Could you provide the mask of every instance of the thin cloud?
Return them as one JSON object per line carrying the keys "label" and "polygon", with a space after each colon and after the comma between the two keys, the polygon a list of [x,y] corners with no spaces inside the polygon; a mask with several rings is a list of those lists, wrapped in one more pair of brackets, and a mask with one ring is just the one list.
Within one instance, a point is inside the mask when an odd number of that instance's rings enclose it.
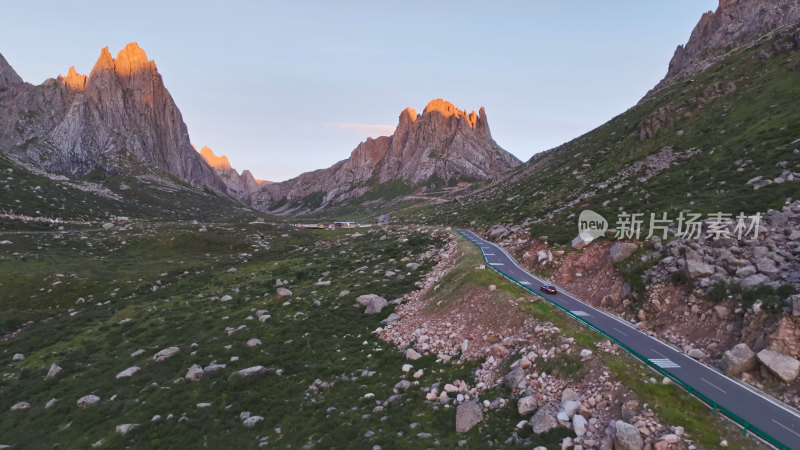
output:
{"label": "thin cloud", "polygon": [[373,138],[381,136],[388,136],[392,135],[396,127],[392,125],[372,124],[351,123],[329,122],[324,124],[326,128],[334,128],[351,131],[360,136],[373,137]]}

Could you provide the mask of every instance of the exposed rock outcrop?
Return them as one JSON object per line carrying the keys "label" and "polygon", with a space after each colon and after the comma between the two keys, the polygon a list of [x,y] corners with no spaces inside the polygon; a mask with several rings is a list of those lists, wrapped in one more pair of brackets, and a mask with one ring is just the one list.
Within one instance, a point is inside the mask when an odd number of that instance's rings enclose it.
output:
{"label": "exposed rock outcrop", "polygon": [[47,171],[77,177],[96,169],[112,174],[129,173],[143,170],[141,164],[167,172],[194,186],[208,186],[221,192],[227,192],[225,184],[191,147],[187,129],[180,112],[166,88],[155,64],[136,43],[130,43],[113,58],[106,46],[102,51],[90,75],[81,75],[71,66],[66,76],[46,80],[42,85],[34,86],[23,82],[4,59],[0,56],[0,101],[4,105],[0,120],[0,147],[15,157]]}
{"label": "exposed rock outcrop", "polygon": [[725,56],[730,49],[738,48],[749,43],[763,33],[785,26],[795,24],[800,20],[800,3],[796,0],[773,0],[769,1],[751,0],[720,0],[718,8],[715,12],[707,11],[699,20],[686,44],[678,46],[669,64],[667,75],[651,92],[655,92],[681,79],[689,77],[707,68]]}
{"label": "exposed rock outcrop", "polygon": [[215,155],[209,147],[205,146],[198,152],[210,167],[218,174],[227,187],[230,194],[235,197],[244,200],[248,199],[251,194],[260,190],[262,186],[272,184],[267,181],[255,179],[249,170],[245,170],[240,174],[236,169],[232,168],[227,157],[223,155],[219,156]]}
{"label": "exposed rock outcrop", "polygon": [[485,110],[468,113],[441,99],[435,99],[428,104],[422,114],[417,114],[413,108],[408,108],[401,112],[394,134],[388,137],[370,138],[358,145],[348,158],[329,168],[306,173],[287,181],[269,185],[253,196],[253,205],[262,210],[280,214],[318,210],[332,204],[359,197],[381,185],[393,181],[401,181],[411,186],[419,186],[434,178],[446,183],[490,178],[519,164],[518,159],[498,146],[491,137]]}

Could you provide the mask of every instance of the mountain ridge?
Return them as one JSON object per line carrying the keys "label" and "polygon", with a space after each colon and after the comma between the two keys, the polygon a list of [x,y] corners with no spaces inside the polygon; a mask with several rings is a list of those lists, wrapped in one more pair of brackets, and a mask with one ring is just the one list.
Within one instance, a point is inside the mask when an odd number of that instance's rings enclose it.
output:
{"label": "mountain ridge", "polygon": [[126,45],[114,58],[107,47],[103,48],[89,75],[82,75],[71,66],[66,75],[48,79],[39,86],[24,83],[4,58],[0,57],[0,98],[5,108],[0,118],[0,148],[14,158],[19,158],[46,171],[78,178],[98,169],[110,175],[132,171],[128,154],[151,167],[165,171],[194,186],[205,186],[227,194],[227,186],[191,147],[187,127],[177,106],[165,86],[155,64],[136,43]]}
{"label": "mountain ridge", "polygon": [[[253,195],[253,206],[264,211],[281,214],[307,213],[360,197],[382,185],[395,182],[407,185],[406,190],[435,180],[445,184],[466,180],[483,180],[501,173],[519,164],[519,160],[496,144],[490,134],[485,109],[468,113],[441,99],[433,99],[420,115],[410,106],[400,113],[397,126],[393,135],[367,139],[358,145],[347,158],[328,168],[305,173],[292,179],[270,185]],[[313,202],[303,202],[310,196],[316,196]]]}

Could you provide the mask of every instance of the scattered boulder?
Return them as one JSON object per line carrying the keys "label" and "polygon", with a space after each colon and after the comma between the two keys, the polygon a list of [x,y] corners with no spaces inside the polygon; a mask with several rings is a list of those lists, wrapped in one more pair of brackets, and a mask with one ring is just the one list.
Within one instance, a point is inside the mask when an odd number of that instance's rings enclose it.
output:
{"label": "scattered boulder", "polygon": [[483,420],[483,414],[482,407],[477,402],[471,401],[463,403],[457,407],[456,416],[456,431],[460,433],[468,431],[474,426]]}
{"label": "scattered boulder", "polygon": [[513,390],[519,387],[520,383],[522,383],[525,379],[525,373],[521,367],[517,367],[503,377],[503,384]]}
{"label": "scattered boulder", "polygon": [[588,422],[583,416],[579,414],[575,414],[572,419],[572,423],[574,432],[575,432],[576,436],[581,437],[585,435],[587,431]]}
{"label": "scattered boulder", "polygon": [[137,366],[133,366],[124,370],[117,374],[115,378],[119,379],[122,378],[130,377],[140,370],[141,368]]}
{"label": "scattered boulder", "polygon": [[635,426],[619,420],[615,424],[616,430],[616,434],[614,438],[614,450],[642,450],[644,443],[642,438],[638,430]]}
{"label": "scattered boulder", "polygon": [[224,295],[220,298],[220,301],[225,302],[232,300],[234,298],[230,295],[226,295],[228,294]]}
{"label": "scattered boulder", "polygon": [[77,407],[85,408],[96,404],[100,401],[100,397],[91,394],[82,397],[77,400]]}
{"label": "scattered boulder", "polygon": [[292,291],[288,289],[283,287],[279,287],[278,289],[277,287],[276,293],[279,299],[280,298],[290,296],[292,295]]}
{"label": "scattered boulder", "polygon": [[757,359],[771,372],[785,382],[790,382],[794,380],[800,372],[800,361],[794,358],[772,350],[765,349],[757,353]]}
{"label": "scattered boulder", "polygon": [[614,243],[609,249],[609,255],[612,261],[615,263],[619,262],[629,257],[637,250],[638,246],[633,243]]}
{"label": "scattered boulder", "polygon": [[267,370],[266,368],[260,365],[256,366],[255,366],[240,370],[237,373],[240,375],[245,376],[249,376],[262,374],[266,372]]}
{"label": "scattered boulder", "polygon": [[686,272],[691,279],[695,279],[711,275],[714,273],[714,267],[700,260],[694,259],[686,259],[686,263],[685,268]]}
{"label": "scattered boulder", "polygon": [[199,381],[204,374],[204,370],[200,365],[194,364],[188,369],[186,374],[184,378],[191,381]]}
{"label": "scattered boulder", "polygon": [[800,316],[800,294],[796,294],[789,297],[790,306],[791,305],[792,307],[792,315],[795,316]]}
{"label": "scattered boulder", "polygon": [[30,403],[22,401],[15,404],[10,408],[11,411],[15,411],[28,409],[31,407]]}
{"label": "scattered boulder", "polygon": [[45,409],[48,409],[54,406],[59,401],[55,398],[51,398],[45,405]]}
{"label": "scattered boulder", "polygon": [[45,379],[53,378],[59,375],[62,371],[63,369],[59,366],[57,364],[53,363],[50,367],[46,376],[45,375]]}
{"label": "scattered boulder", "polygon": [[693,358],[696,359],[701,359],[706,358],[706,354],[701,349],[693,348],[686,352],[688,356]]}
{"label": "scattered boulder", "polygon": [[530,420],[531,428],[534,433],[539,434],[547,432],[558,427],[559,423],[557,417],[558,410],[552,405],[548,404],[538,410]]}
{"label": "scattered boulder", "polygon": [[180,352],[180,348],[175,346],[163,349],[156,354],[153,359],[156,361],[162,361],[166,359],[171,357]]}
{"label": "scattered boulder", "polygon": [[769,278],[765,275],[757,273],[745,278],[738,283],[742,288],[749,289],[754,288],[758,286],[768,282]]}
{"label": "scattered boulder", "polygon": [[116,432],[122,435],[124,435],[128,433],[134,429],[138,426],[138,424],[134,424],[128,423],[130,424],[123,424],[116,426]]}
{"label": "scattered boulder", "polygon": [[538,407],[538,401],[535,395],[532,395],[520,398],[517,405],[519,414],[522,416],[526,416],[533,413]]}
{"label": "scattered boulder", "polygon": [[357,303],[362,306],[366,306],[365,314],[370,315],[374,315],[378,313],[385,307],[389,304],[386,299],[382,297],[375,294],[366,294],[360,296],[355,299]]}
{"label": "scattered boulder", "polygon": [[250,338],[246,343],[247,346],[250,347],[255,347],[261,345],[262,343],[263,342],[256,338]]}
{"label": "scattered boulder", "polygon": [[12,360],[15,361],[25,360],[25,355],[20,353],[17,353],[13,355]]}
{"label": "scattered boulder", "polygon": [[413,361],[418,359],[422,357],[422,355],[412,348],[409,348],[405,350],[404,354],[405,358]]}
{"label": "scattered boulder", "polygon": [[737,376],[744,372],[751,370],[756,367],[756,354],[744,343],[740,343],[724,353],[720,364],[723,371],[729,376]]}
{"label": "scattered boulder", "polygon": [[245,426],[249,428],[253,427],[256,423],[263,421],[265,419],[261,416],[256,415],[252,415],[243,420],[244,427]]}
{"label": "scattered boulder", "polygon": [[411,382],[407,380],[401,380],[394,386],[393,391],[396,394],[403,392],[404,392],[411,386]]}

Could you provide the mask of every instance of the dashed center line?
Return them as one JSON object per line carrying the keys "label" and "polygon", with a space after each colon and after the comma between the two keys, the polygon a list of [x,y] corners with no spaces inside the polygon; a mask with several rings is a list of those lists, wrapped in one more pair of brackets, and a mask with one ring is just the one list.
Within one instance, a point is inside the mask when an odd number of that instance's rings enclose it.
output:
{"label": "dashed center line", "polygon": [[799,434],[795,431],[789,427],[774,419],[771,419],[772,421],[773,422],[787,430],[797,436],[800,437],[800,434]]}
{"label": "dashed center line", "polygon": [[727,392],[721,388],[717,386],[709,381],[702,377],[701,376],[701,380],[706,383],[710,385],[715,388],[721,392],[725,394],[727,394]]}
{"label": "dashed center line", "polygon": [[573,310],[575,311],[570,311],[573,315],[578,316],[586,317],[591,315],[586,312],[587,311],[579,310]]}
{"label": "dashed center line", "polygon": [[520,281],[520,284],[525,285],[531,285],[531,282],[527,281]]}
{"label": "dashed center line", "polygon": [[504,266],[504,263],[495,263],[489,262],[490,265],[497,266]]}
{"label": "dashed center line", "polygon": [[618,329],[619,328],[613,327],[611,327],[615,330],[625,336],[629,336],[628,334],[623,331]]}

